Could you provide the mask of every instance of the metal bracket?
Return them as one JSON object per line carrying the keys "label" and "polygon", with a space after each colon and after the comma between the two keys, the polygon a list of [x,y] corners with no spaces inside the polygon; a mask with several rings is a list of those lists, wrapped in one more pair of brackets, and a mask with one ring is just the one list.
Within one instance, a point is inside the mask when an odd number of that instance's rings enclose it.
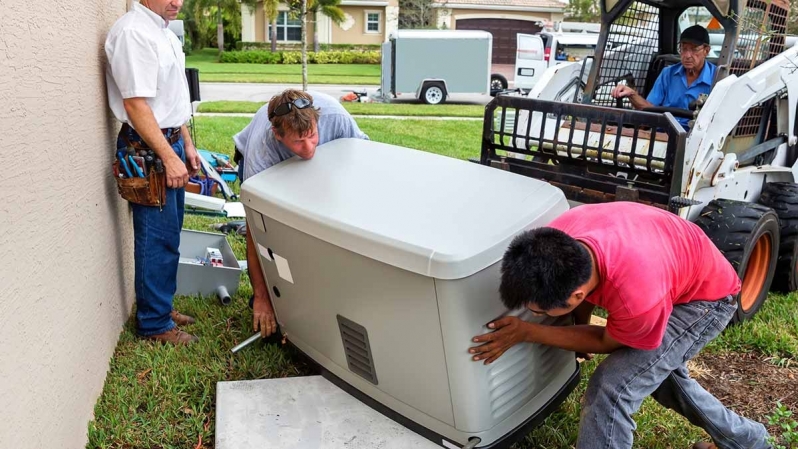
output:
{"label": "metal bracket", "polygon": [[615,201],[620,201],[639,202],[639,191],[637,188],[624,186],[617,186],[615,192]]}
{"label": "metal bracket", "polygon": [[496,168],[507,171],[509,170],[509,165],[506,161],[505,158],[501,158],[499,161],[493,160],[490,161],[490,166],[494,168]]}

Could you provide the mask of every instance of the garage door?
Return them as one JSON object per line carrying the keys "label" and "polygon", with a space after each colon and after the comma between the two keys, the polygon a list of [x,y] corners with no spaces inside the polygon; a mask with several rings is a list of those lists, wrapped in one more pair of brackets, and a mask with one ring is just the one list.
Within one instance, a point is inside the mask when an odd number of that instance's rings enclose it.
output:
{"label": "garage door", "polygon": [[493,43],[492,60],[493,64],[515,64],[516,36],[519,33],[531,34],[539,32],[542,28],[531,21],[504,19],[462,19],[456,21],[455,28],[459,30],[481,30],[490,32],[493,36]]}

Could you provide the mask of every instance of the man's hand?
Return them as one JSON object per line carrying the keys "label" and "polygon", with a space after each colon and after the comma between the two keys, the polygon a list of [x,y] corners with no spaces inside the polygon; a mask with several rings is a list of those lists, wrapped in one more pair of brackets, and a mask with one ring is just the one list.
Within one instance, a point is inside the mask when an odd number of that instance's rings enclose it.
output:
{"label": "man's hand", "polygon": [[277,329],[273,308],[268,297],[264,298],[263,297],[255,296],[253,303],[253,331],[261,331],[261,336],[265,338],[274,333]]}
{"label": "man's hand", "polygon": [[469,350],[469,354],[474,354],[473,359],[475,361],[485,360],[484,365],[492,363],[511,347],[519,343],[526,341],[527,323],[517,317],[509,316],[497,320],[488,324],[488,327],[496,330],[494,332],[474,337],[473,342],[484,344],[474,347]]}
{"label": "man's hand", "polygon": [[633,96],[637,94],[637,91],[628,86],[624,84],[619,84],[612,90],[611,94],[613,98],[625,98]]}
{"label": "man's hand", "polygon": [[165,166],[166,182],[168,188],[182,188],[188,183],[188,172],[185,165],[180,158],[175,155],[164,160],[163,162]]}
{"label": "man's hand", "polygon": [[198,153],[193,143],[187,143],[185,146],[186,163],[185,163],[189,178],[196,175],[201,165],[200,155]]}

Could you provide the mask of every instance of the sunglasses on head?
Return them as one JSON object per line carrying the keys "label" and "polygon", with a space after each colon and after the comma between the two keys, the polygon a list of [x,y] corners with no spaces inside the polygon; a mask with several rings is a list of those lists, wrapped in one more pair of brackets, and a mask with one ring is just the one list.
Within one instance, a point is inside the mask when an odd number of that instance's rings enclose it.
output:
{"label": "sunglasses on head", "polygon": [[304,98],[298,98],[290,102],[286,102],[279,105],[269,114],[268,119],[270,120],[277,116],[282,116],[287,114],[291,112],[294,107],[298,109],[304,109],[309,107],[313,104],[311,100]]}

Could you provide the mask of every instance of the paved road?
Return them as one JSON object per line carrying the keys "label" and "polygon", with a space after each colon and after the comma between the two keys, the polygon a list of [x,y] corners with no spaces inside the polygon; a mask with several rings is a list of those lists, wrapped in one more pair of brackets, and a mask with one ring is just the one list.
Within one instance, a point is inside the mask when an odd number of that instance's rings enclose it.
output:
{"label": "paved road", "polygon": [[[297,88],[301,89],[301,85],[280,84],[242,83],[200,83],[201,100],[206,101],[218,101],[225,100],[266,102],[274,95],[288,88]],[[375,96],[378,86],[313,85],[309,85],[309,89],[327,94],[337,98],[344,94],[353,90],[366,91],[371,96]],[[485,105],[490,101],[491,97],[487,95],[462,94],[451,96],[446,102],[450,104],[468,104]],[[409,95],[405,95],[391,101],[398,103],[418,103],[416,99]]]}

